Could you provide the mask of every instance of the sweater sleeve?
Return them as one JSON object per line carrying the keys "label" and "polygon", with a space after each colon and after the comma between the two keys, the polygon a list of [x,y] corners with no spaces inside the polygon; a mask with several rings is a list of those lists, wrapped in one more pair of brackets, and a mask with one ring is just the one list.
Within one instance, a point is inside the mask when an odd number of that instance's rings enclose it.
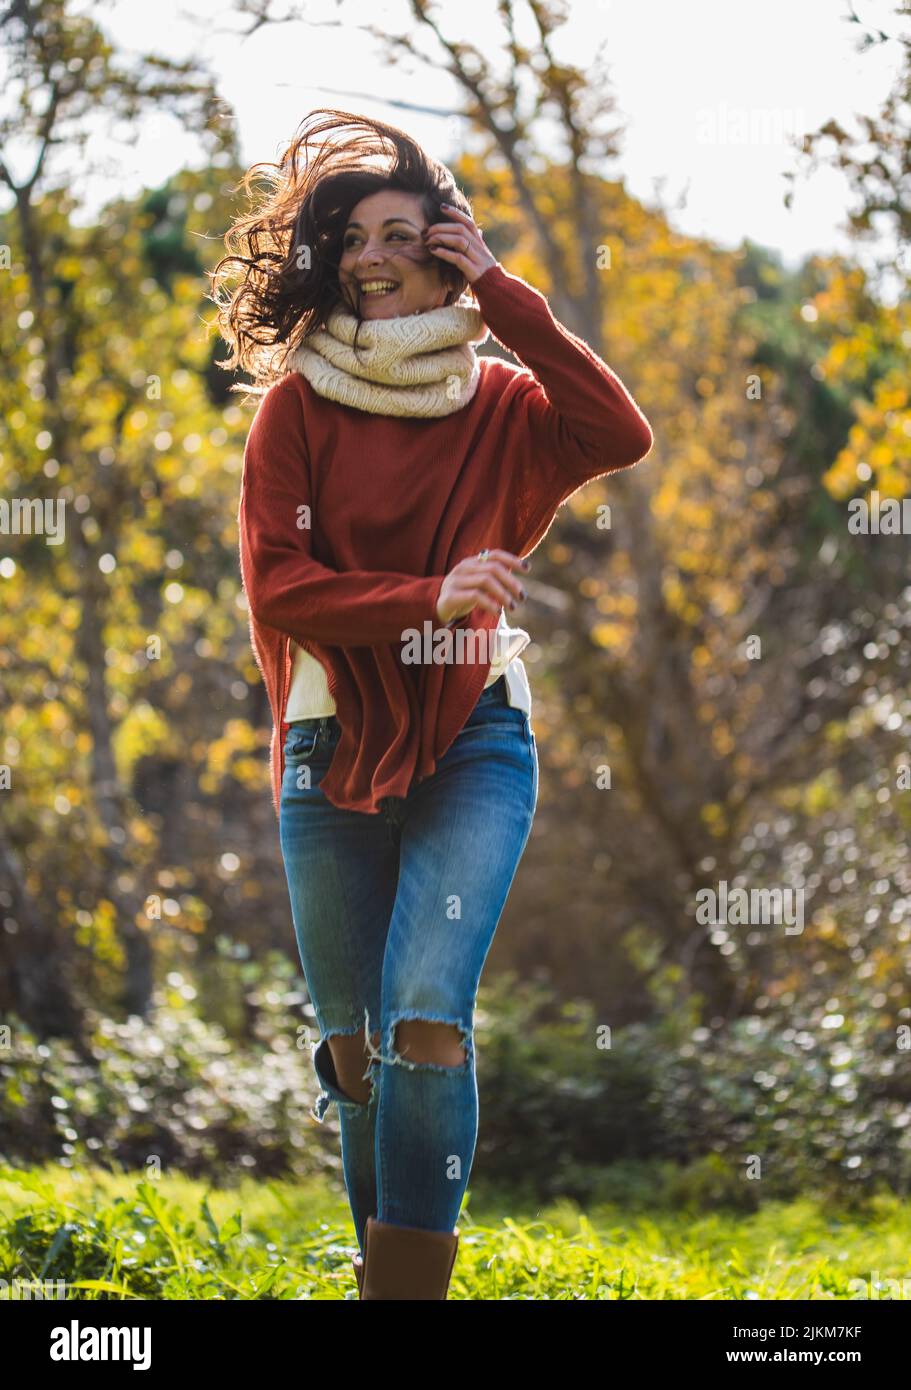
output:
{"label": "sweater sleeve", "polygon": [[530,467],[553,468],[565,479],[577,479],[577,486],[602,474],[631,466],[647,456],[655,440],[648,421],[619,378],[592,349],[555,319],[544,296],[522,279],[511,274],[498,263],[484,272],[473,284],[481,313],[494,338],[530,369],[517,390],[517,401],[524,412]]}
{"label": "sweater sleeve", "polygon": [[241,573],[249,607],[256,620],[293,637],[338,646],[374,646],[400,641],[405,628],[421,628],[425,620],[438,624],[435,605],[445,576],[418,577],[395,572],[351,570],[341,573],[318,562],[311,554],[311,529],[301,523],[312,516],[302,405],[296,393],[284,386],[285,378],[271,387],[261,402],[249,432],[245,448],[238,517]]}

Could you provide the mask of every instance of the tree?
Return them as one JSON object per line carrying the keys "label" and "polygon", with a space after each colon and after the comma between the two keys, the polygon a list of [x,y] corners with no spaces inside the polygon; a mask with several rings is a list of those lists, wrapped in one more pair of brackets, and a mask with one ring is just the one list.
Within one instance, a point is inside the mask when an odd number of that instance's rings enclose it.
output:
{"label": "tree", "polygon": [[[23,619],[28,587],[51,568],[58,586],[43,620],[52,621],[84,683],[82,723],[89,740],[86,838],[96,850],[125,955],[124,1004],[134,1013],[146,1010],[151,988],[151,956],[130,828],[131,810],[117,764],[106,634],[118,618],[116,566],[141,494],[140,479],[123,465],[122,451],[140,389],[154,365],[138,319],[135,286],[122,277],[140,269],[131,230],[114,219],[87,232],[74,233],[68,219],[77,205],[56,167],[61,149],[90,164],[90,133],[95,116],[105,111],[109,125],[136,123],[146,113],[171,114],[195,130],[216,165],[229,158],[234,141],[212,82],[194,62],[176,63],[146,52],[127,64],[116,55],[96,24],[66,0],[11,0],[0,12],[0,26],[9,68],[0,123],[0,181],[12,196],[12,265],[5,288],[29,339],[4,346],[19,359],[21,385],[4,413],[3,437],[9,485],[44,498],[52,478],[74,511],[58,561],[41,542],[22,544],[19,565],[6,587],[11,612]],[[40,927],[21,860],[11,848],[13,823],[0,812],[0,832],[6,865],[18,863],[15,896],[26,938],[17,944],[13,978],[32,1023],[50,1030],[61,1025],[69,992],[61,953],[48,950],[47,927]],[[99,308],[113,297],[127,326],[131,311],[137,335],[105,333]],[[30,677],[63,674],[46,647],[31,656]],[[34,706],[39,689],[24,680],[16,696],[8,670],[5,701]],[[48,728],[25,714],[23,725],[48,753]],[[25,170],[13,159],[25,148]],[[93,403],[80,420],[84,400]],[[115,266],[121,278],[109,283]]]}
{"label": "tree", "polygon": [[[799,447],[785,380],[759,357],[760,339],[750,319],[751,296],[737,280],[736,261],[670,229],[664,210],[639,208],[608,175],[620,147],[600,47],[587,71],[556,58],[566,5],[506,0],[498,7],[500,47],[454,37],[450,14],[429,0],[408,0],[408,30],[364,24],[389,64],[417,63],[447,74],[458,86],[465,120],[482,147],[456,164],[492,250],[547,294],[558,317],[593,345],[631,386],[655,430],[656,447],[644,466],[593,488],[568,507],[544,548],[549,567],[530,592],[563,592],[550,633],[560,681],[544,684],[543,734],[563,716],[563,766],[577,807],[578,853],[572,868],[590,880],[590,900],[612,903],[604,932],[644,931],[658,943],[659,957],[721,1012],[743,1002],[742,953],[720,950],[690,920],[694,896],[708,878],[733,877],[741,866],[744,825],[789,780],[795,761],[812,767],[826,720],[850,708],[851,690],[824,677],[829,663],[821,631],[850,607],[839,563],[804,553],[812,483]],[[288,5],[279,14],[267,0],[241,0],[236,9],[256,30],[269,23],[308,22],[308,7]],[[595,799],[587,769],[595,758],[615,771],[612,793]],[[550,895],[565,901],[566,845],[557,837]],[[545,126],[558,137],[562,155],[549,162],[540,155],[538,135]],[[595,523],[600,502],[611,507],[610,529]],[[748,638],[761,638],[761,660],[745,653]],[[531,953],[542,947],[546,929],[529,937]]]}

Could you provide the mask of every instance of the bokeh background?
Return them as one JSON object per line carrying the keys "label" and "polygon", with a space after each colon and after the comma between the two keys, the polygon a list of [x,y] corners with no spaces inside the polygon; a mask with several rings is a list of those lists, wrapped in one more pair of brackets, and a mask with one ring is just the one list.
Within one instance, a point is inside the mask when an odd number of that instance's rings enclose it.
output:
{"label": "bokeh background", "polygon": [[[541,770],[538,816],[484,975],[477,1017],[482,1126],[472,1186],[585,1202],[640,1190],[753,1210],[767,1195],[907,1193],[911,1172],[911,865],[910,518],[884,535],[858,532],[851,503],[905,498],[910,480],[911,5],[904,3],[698,4],[274,4],[269,0],[177,7],[25,0],[0,6],[0,739],[0,1155],[8,1164],[123,1165],[219,1180],[322,1176],[339,1191],[338,1134],[311,1119],[313,1018],[296,954],[268,778],[269,710],[249,642],[237,557],[237,495],[252,407],[231,389],[205,277],[244,198],[237,184],[251,162],[274,159],[307,111],[322,105],[363,112],[405,127],[453,169],[495,256],[546,294],[556,317],[603,354],[644,408],[657,442],[641,467],[587,486],[563,508],[536,556],[523,615]],[[804,927],[698,920],[698,894],[732,887],[802,893]],[[14,498],[34,503],[32,534],[13,524]],[[59,500],[67,505],[59,544],[47,532]]]}

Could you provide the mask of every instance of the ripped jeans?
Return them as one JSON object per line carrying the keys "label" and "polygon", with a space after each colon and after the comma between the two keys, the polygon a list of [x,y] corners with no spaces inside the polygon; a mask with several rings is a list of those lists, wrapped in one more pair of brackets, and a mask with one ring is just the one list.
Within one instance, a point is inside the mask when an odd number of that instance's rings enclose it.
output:
{"label": "ripped jeans", "polygon": [[[280,839],[299,954],[321,1038],[312,1057],[321,1090],[312,1116],[321,1121],[330,1103],[338,1105],[343,1172],[359,1245],[363,1252],[368,1215],[387,1223],[453,1232],[473,1163],[478,1130],[478,1100],[473,1039],[473,1015],[481,972],[533,823],[538,791],[538,759],[534,734],[525,711],[508,703],[503,677],[487,688],[434,771],[403,798],[387,798],[379,815],[340,809],[323,797],[319,786],[341,732],[335,715],[294,721],[287,729],[280,807]],[[413,1019],[450,1024],[460,1029],[462,1065],[410,1061],[396,1050],[396,1024]],[[366,1028],[365,1080],[370,1079],[369,1101],[358,1102],[340,1089],[328,1041],[334,1034],[353,1034]]]}

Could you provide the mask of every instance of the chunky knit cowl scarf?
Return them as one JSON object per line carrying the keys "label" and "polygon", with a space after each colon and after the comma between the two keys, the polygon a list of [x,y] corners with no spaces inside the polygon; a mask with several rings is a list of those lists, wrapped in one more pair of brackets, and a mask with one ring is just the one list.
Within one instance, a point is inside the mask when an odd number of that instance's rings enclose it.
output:
{"label": "chunky knit cowl scarf", "polygon": [[357,317],[339,308],[330,313],[326,325],[306,340],[289,359],[289,367],[302,373],[317,393],[339,403],[375,414],[432,418],[448,415],[464,407],[474,396],[480,379],[479,366],[475,345],[484,343],[490,334],[477,306],[461,302],[419,313],[387,319],[361,321],[357,352],[353,348]]}

